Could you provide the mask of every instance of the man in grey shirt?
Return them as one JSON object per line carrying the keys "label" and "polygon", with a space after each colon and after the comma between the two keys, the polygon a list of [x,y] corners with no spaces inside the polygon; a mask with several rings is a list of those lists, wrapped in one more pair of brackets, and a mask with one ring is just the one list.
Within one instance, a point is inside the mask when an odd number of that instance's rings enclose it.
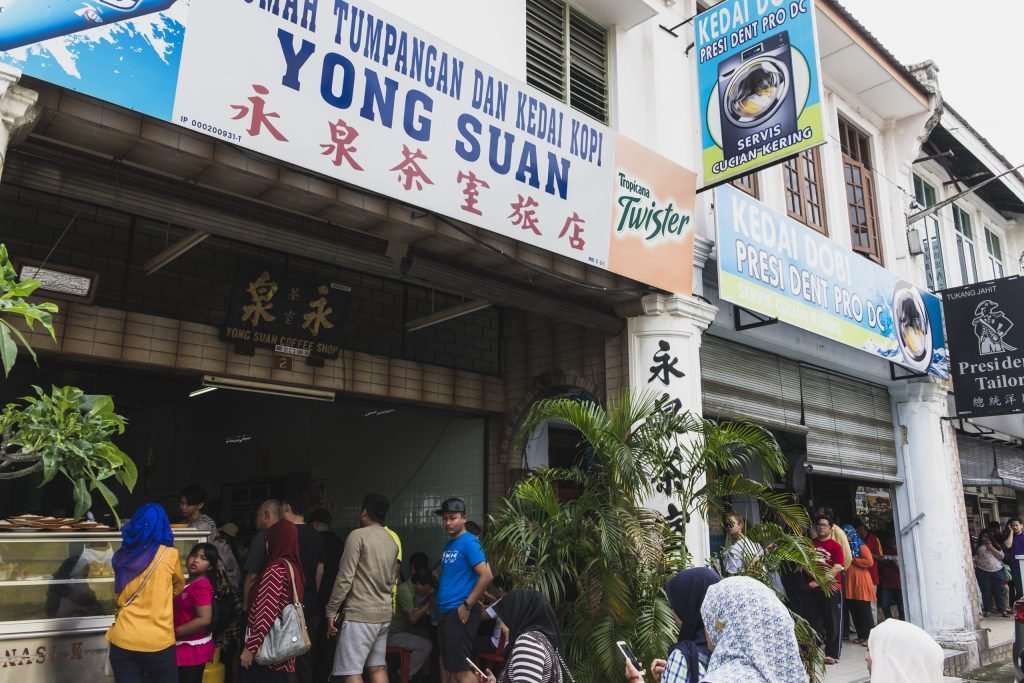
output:
{"label": "man in grey shirt", "polygon": [[385,498],[376,494],[368,494],[363,501],[360,513],[361,528],[351,532],[347,538],[337,577],[326,608],[329,637],[339,634],[336,618],[343,611],[344,621],[341,625],[332,674],[346,683],[363,683],[362,672],[367,669],[372,683],[388,683],[385,659],[388,631],[393,611],[392,591],[398,575],[401,550],[397,536],[383,526],[389,505]]}

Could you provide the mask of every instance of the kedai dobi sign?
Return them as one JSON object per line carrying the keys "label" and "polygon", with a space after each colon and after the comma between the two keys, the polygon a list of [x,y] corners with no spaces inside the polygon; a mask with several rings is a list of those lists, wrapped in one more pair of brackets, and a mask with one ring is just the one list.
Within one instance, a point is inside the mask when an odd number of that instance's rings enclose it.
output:
{"label": "kedai dobi sign", "polygon": [[820,96],[820,72],[816,39],[814,0],[728,0],[697,16],[695,24],[705,186],[710,186],[753,171],[824,142]]}
{"label": "kedai dobi sign", "polygon": [[714,190],[717,227],[719,294],[725,300],[890,361],[914,371],[946,379],[949,374],[949,357],[945,347],[941,301],[936,296],[899,279],[896,275],[783,214],[772,210],[742,191],[725,184]]}
{"label": "kedai dobi sign", "polygon": [[691,292],[695,174],[619,136],[617,132],[366,2],[339,0],[1,0],[0,59],[31,75],[103,99],[378,193],[673,292]]}

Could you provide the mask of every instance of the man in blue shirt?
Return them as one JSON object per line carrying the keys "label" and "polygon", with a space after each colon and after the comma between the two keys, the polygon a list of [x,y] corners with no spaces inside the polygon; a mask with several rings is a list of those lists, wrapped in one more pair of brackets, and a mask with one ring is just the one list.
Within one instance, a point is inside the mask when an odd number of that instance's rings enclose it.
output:
{"label": "man in blue shirt", "polygon": [[466,660],[472,656],[473,641],[481,618],[480,599],[491,582],[492,574],[478,539],[466,531],[466,503],[458,498],[448,498],[435,513],[441,516],[444,528],[450,539],[442,552],[440,580],[437,593],[439,645],[443,667],[449,673],[449,680],[458,683],[477,683],[477,679]]}

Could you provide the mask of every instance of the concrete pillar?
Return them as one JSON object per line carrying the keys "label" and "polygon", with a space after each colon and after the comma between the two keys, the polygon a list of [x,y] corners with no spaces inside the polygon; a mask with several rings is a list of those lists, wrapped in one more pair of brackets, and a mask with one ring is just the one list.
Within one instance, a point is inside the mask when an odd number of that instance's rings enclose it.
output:
{"label": "concrete pillar", "polygon": [[896,423],[900,475],[904,483],[896,487],[896,529],[903,572],[902,581],[908,619],[926,630],[945,646],[968,651],[972,667],[979,665],[979,639],[977,619],[975,582],[955,433],[947,421],[940,419],[945,415],[946,389],[942,384],[926,379],[902,382],[890,388]]}
{"label": "concrete pillar", "polygon": [[18,85],[22,74],[19,69],[0,63],[0,178],[2,175],[8,146],[28,134],[40,111],[38,92]]}
{"label": "concrete pillar", "polygon": [[[641,300],[642,313],[628,318],[627,328],[629,368],[629,386],[634,393],[645,391],[668,394],[672,400],[678,400],[681,409],[702,415],[701,373],[699,353],[702,335],[717,314],[717,308],[695,297],[675,295],[651,294]],[[694,515],[687,526],[686,543],[695,566],[703,566],[710,553],[707,521]],[[662,496],[648,502],[648,507],[666,512],[670,498]]]}

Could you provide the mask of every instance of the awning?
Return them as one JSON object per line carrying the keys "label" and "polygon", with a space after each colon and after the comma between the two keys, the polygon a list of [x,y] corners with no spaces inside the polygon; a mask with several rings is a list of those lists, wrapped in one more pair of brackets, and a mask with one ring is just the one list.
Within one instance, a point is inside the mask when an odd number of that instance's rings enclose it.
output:
{"label": "awning", "polygon": [[1005,486],[1016,489],[1024,490],[1024,451],[1020,447],[997,440],[989,440],[957,432],[957,443],[960,457],[962,481],[965,485],[980,486]]}

